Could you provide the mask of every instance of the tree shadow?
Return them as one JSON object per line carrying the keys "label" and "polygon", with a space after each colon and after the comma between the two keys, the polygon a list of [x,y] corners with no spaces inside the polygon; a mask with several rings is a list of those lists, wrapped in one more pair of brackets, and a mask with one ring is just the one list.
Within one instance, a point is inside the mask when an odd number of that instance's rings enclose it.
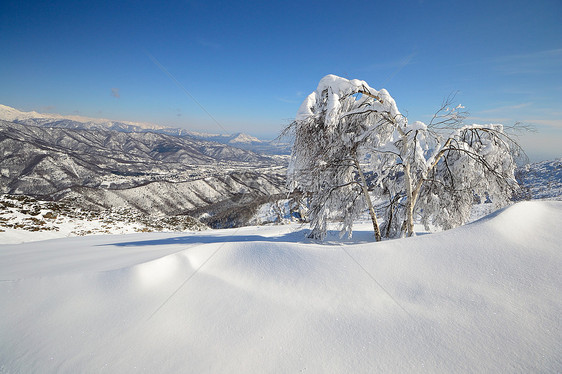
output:
{"label": "tree shadow", "polygon": [[250,235],[242,233],[238,234],[235,232],[231,235],[201,235],[197,233],[190,235],[175,237],[170,237],[159,239],[144,240],[104,244],[99,246],[133,247],[172,245],[204,244],[219,243],[261,242],[291,243],[312,244],[320,244],[329,246],[347,244],[375,243],[373,233],[368,231],[356,231],[352,238],[340,237],[338,231],[332,230],[328,232],[324,241],[316,240],[307,237],[310,232],[308,228],[301,228],[301,229],[287,233],[275,236]]}
{"label": "tree shadow", "polygon": [[306,238],[307,229],[303,229],[297,231],[275,236],[268,236],[240,234],[224,235],[198,235],[198,234],[158,239],[136,241],[104,244],[104,246],[116,246],[120,247],[135,246],[150,246],[171,245],[194,244],[228,243],[245,242],[272,242],[295,243],[300,243],[311,242],[315,242]]}

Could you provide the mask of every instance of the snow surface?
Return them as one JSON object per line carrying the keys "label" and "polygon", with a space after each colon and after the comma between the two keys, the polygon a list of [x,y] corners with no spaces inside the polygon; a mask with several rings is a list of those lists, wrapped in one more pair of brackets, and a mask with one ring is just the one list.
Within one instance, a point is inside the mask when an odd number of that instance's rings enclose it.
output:
{"label": "snow surface", "polygon": [[339,372],[562,372],[562,245],[559,238],[562,202],[550,201],[520,202],[474,223],[445,232],[373,244],[368,227],[356,230],[353,240],[340,240],[331,235],[323,245],[303,239],[305,230],[298,225],[258,227],[176,234],[158,233],[68,238],[0,247],[0,373],[186,372]]}

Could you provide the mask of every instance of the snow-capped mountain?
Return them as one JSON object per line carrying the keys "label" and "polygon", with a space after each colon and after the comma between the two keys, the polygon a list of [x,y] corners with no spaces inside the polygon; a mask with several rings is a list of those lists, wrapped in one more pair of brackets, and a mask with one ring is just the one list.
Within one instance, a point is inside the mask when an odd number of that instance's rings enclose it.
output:
{"label": "snow-capped mountain", "polygon": [[[283,168],[286,162],[287,146],[279,146],[242,133],[230,135],[195,133],[182,129],[166,127],[152,124],[20,111],[0,104],[0,193],[25,195],[40,199],[63,201],[73,205],[97,211],[127,209],[146,214],[171,216],[188,214],[200,218],[212,227],[226,227],[246,224],[260,204],[267,203],[285,193],[285,173]],[[254,153],[254,149],[271,155]]]}
{"label": "snow-capped mountain", "polygon": [[[0,193],[26,195],[41,199],[74,202],[85,208],[96,210],[126,208],[147,214],[164,215],[192,214],[203,215],[207,223],[213,226],[231,224],[223,217],[230,217],[229,213],[268,199],[285,191],[285,176],[283,160],[218,143],[151,132],[126,132],[103,129],[77,129],[37,126],[0,121]],[[206,214],[206,207],[213,206],[213,215]],[[215,215],[220,223],[215,224]]]}
{"label": "snow-capped mountain", "polygon": [[215,142],[223,144],[227,144],[239,148],[252,151],[263,154],[272,155],[282,155],[286,156],[290,154],[291,150],[290,144],[275,140],[261,140],[248,134],[239,133],[231,135],[211,134],[196,132],[187,132],[187,135],[196,139]]}
{"label": "snow-capped mountain", "polygon": [[34,111],[28,112],[24,112],[8,106],[0,104],[0,119],[11,122],[30,125],[82,129],[107,129],[119,131],[136,132],[162,130],[166,127],[149,123],[125,121],[117,121],[100,118],[93,118],[75,115],[69,115],[65,116],[57,114],[47,113],[39,113]]}
{"label": "snow-capped mountain", "polygon": [[117,121],[100,118],[94,118],[72,115],[63,116],[58,114],[32,112],[24,112],[8,106],[0,104],[0,120],[21,124],[53,128],[81,129],[94,130],[111,130],[129,133],[139,133],[150,132],[175,136],[185,138],[190,137],[195,139],[204,141],[230,145],[234,147],[256,152],[273,155],[277,154],[286,155],[290,153],[289,145],[275,141],[261,140],[250,135],[241,133],[231,134],[215,134],[195,132],[180,128],[176,128],[143,122]]}
{"label": "snow-capped mountain", "polygon": [[253,142],[259,143],[263,143],[257,138],[246,134],[238,133],[228,142],[232,144],[237,143],[255,143]]}
{"label": "snow-capped mountain", "polygon": [[193,131],[188,131],[186,134],[194,138],[208,141],[212,141],[217,142],[222,144],[251,143],[266,143],[266,141],[263,141],[253,136],[241,133],[237,133],[232,135],[218,134],[197,132]]}
{"label": "snow-capped mountain", "polygon": [[[3,151],[0,156],[1,176],[0,190],[5,193],[42,194],[50,194],[71,186],[82,186],[95,187],[106,184],[116,183],[123,187],[131,187],[154,180],[169,179],[173,175],[200,170],[202,165],[214,165],[221,162],[244,163],[265,166],[275,164],[275,159],[248,151],[216,143],[206,142],[154,133],[126,133],[117,131],[97,129],[93,130],[38,127],[0,121],[0,143]],[[115,181],[115,177],[135,177],[124,183]]]}

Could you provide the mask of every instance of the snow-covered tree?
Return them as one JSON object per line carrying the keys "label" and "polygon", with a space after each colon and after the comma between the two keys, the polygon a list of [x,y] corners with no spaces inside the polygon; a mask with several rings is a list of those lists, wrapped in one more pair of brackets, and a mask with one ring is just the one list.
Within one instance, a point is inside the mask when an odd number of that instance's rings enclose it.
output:
{"label": "snow-covered tree", "polygon": [[329,74],[321,80],[316,91],[307,97],[301,106],[295,121],[286,129],[294,132],[295,140],[288,176],[291,189],[299,189],[309,196],[312,237],[322,238],[325,234],[327,221],[332,218],[342,222],[342,231],[351,234],[353,222],[367,208],[372,220],[376,239],[380,241],[381,233],[371,197],[388,201],[385,210],[382,235],[389,237],[412,235],[415,216],[427,226],[431,225],[446,229],[466,223],[475,198],[491,201],[498,206],[504,205],[517,185],[513,174],[516,166],[514,158],[521,148],[505,133],[502,125],[462,125],[463,114],[461,105],[450,110],[448,101],[436,114],[429,125],[419,122],[410,123],[398,110],[394,100],[385,89],[377,91],[363,81],[349,80]]}
{"label": "snow-covered tree", "polygon": [[317,238],[324,237],[328,220],[334,218],[342,222],[342,231],[351,235],[353,221],[367,208],[373,224],[376,240],[380,240],[380,231],[374,208],[368,192],[366,173],[370,164],[366,163],[370,150],[380,146],[391,140],[395,125],[384,119],[380,112],[393,110],[385,105],[388,94],[385,90],[377,91],[368,86],[366,82],[358,80],[349,80],[329,74],[321,80],[317,89],[306,98],[298,111],[296,119],[285,131],[293,133],[295,138],[288,174],[288,181],[291,190],[300,190],[309,196],[309,217],[312,229],[311,236]]}
{"label": "snow-covered tree", "polygon": [[430,225],[444,229],[452,228],[465,223],[470,217],[471,208],[476,201],[493,203],[498,207],[505,205],[518,186],[514,176],[516,165],[515,158],[520,152],[518,145],[506,134],[502,125],[468,125],[462,126],[445,135],[421,122],[416,122],[410,125],[406,121],[396,127],[398,135],[387,148],[395,147],[395,154],[375,157],[375,161],[385,158],[385,165],[389,164],[389,158],[395,161],[393,166],[379,172],[375,181],[381,187],[389,202],[385,215],[383,230],[384,236],[391,237],[414,234],[413,227],[415,216],[429,229]]}

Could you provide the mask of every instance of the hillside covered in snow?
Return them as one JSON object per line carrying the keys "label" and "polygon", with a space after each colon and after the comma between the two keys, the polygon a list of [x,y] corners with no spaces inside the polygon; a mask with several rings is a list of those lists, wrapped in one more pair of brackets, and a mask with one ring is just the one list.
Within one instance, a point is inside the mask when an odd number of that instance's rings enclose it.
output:
{"label": "hillside covered in snow", "polygon": [[256,203],[264,203],[285,192],[285,159],[281,156],[264,155],[231,146],[205,140],[151,132],[128,132],[99,128],[77,128],[38,126],[4,121],[0,120],[0,194],[29,196],[35,199],[52,201],[99,212],[106,210],[129,210],[141,214],[156,216],[196,216],[214,227],[228,227],[247,223],[246,219],[239,215],[227,222],[229,216],[238,211],[257,209]]}
{"label": "hillside covered in snow", "polygon": [[526,165],[518,170],[518,176],[519,182],[523,189],[522,194],[526,197],[532,199],[562,200],[562,159],[547,161],[543,161]]}
{"label": "hillside covered in snow", "polygon": [[327,243],[320,244],[304,239],[305,229],[296,225],[242,228],[191,233],[159,233],[71,238],[16,245],[0,245],[0,372],[151,372],[204,373],[233,372],[411,373],[428,372],[560,372],[562,368],[562,271],[562,249],[558,235],[562,214],[562,202],[550,201],[521,202],[474,223],[444,232],[411,238],[373,243],[369,229],[357,230],[352,241],[330,236]]}
{"label": "hillside covered in snow", "polygon": [[118,121],[100,118],[92,118],[75,115],[63,115],[50,113],[26,112],[4,105],[0,104],[0,120],[28,126],[82,130],[91,130],[114,131],[128,133],[144,133],[148,132],[179,137],[199,141],[211,142],[233,146],[240,149],[270,154],[290,154],[290,145],[278,141],[262,140],[250,135],[241,133],[231,134],[216,134],[196,132],[162,125],[142,122]]}

